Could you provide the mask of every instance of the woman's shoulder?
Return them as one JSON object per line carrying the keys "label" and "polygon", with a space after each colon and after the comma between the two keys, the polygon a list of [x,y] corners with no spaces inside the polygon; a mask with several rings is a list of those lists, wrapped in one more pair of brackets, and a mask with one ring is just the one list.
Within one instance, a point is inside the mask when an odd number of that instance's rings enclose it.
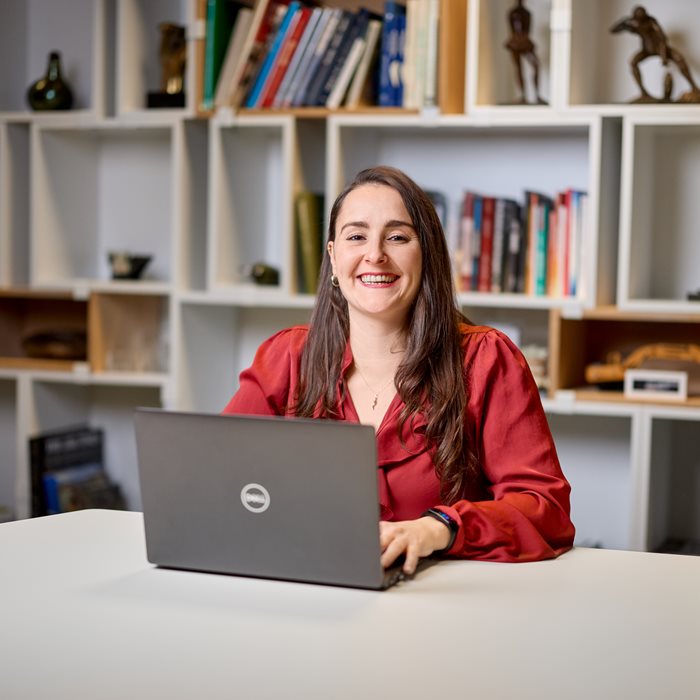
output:
{"label": "woman's shoulder", "polygon": [[291,354],[296,354],[301,352],[308,336],[308,325],[296,325],[298,326],[289,327],[276,332],[271,336],[259,347],[261,351],[281,353],[286,351]]}
{"label": "woman's shoulder", "polygon": [[462,339],[462,344],[465,356],[465,363],[470,363],[478,354],[479,360],[485,360],[497,358],[514,358],[520,365],[525,362],[520,351],[510,338],[500,330],[488,326],[467,324],[463,323],[459,326]]}

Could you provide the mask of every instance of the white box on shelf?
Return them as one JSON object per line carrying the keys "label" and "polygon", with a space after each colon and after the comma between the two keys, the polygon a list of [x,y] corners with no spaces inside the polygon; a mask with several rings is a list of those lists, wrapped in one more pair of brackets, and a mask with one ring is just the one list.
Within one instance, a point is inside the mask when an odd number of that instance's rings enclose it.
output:
{"label": "white box on shelf", "polygon": [[627,369],[624,374],[624,396],[631,399],[645,399],[653,401],[683,401],[687,400],[688,378],[687,372],[666,370]]}

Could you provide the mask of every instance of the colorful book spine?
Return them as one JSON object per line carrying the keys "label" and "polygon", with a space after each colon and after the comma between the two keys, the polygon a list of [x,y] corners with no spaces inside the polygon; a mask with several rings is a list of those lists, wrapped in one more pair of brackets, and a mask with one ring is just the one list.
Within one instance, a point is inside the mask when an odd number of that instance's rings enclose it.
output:
{"label": "colorful book spine", "polygon": [[386,0],[384,7],[384,16],[382,38],[380,52],[378,99],[379,106],[387,107],[400,106],[401,103],[396,104],[397,87],[400,80],[401,66],[399,62],[400,51],[399,46],[401,30],[400,16],[405,14],[405,8],[394,0]]}
{"label": "colorful book spine", "polygon": [[269,50],[266,55],[259,73],[251,91],[246,99],[245,106],[248,108],[253,108],[257,106],[269,75],[270,75],[282,45],[292,22],[297,12],[300,8],[300,2],[297,0],[293,0],[289,5]]}
{"label": "colorful book spine", "polygon": [[493,248],[495,207],[495,201],[494,197],[487,196],[483,198],[482,211],[481,238],[481,244],[478,273],[477,291],[481,292],[487,292],[491,291],[491,280]]}

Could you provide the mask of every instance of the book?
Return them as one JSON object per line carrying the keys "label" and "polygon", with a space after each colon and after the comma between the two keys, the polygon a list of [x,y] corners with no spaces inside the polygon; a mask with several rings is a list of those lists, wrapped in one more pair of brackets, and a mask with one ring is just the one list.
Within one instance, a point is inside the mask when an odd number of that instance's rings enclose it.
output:
{"label": "book", "polygon": [[472,263],[471,278],[471,291],[477,291],[479,280],[479,269],[481,257],[481,240],[482,228],[483,198],[481,195],[473,194],[473,225],[471,233],[471,259]]}
{"label": "book", "polygon": [[269,108],[273,106],[275,96],[280,89],[284,78],[289,68],[293,56],[297,49],[300,40],[305,30],[312,13],[312,8],[303,7],[296,13],[296,19],[290,27],[288,34],[280,50],[279,56],[268,84],[265,86],[261,100],[261,106],[264,108]]}
{"label": "book", "polygon": [[216,87],[237,14],[243,6],[234,0],[208,0],[207,8],[204,77],[202,104],[202,110],[213,110]]}
{"label": "book", "polygon": [[482,207],[480,251],[478,270],[477,291],[482,292],[491,292],[492,267],[494,229],[495,207],[495,198],[491,196],[484,196],[482,202]]}
{"label": "book", "polygon": [[327,21],[324,25],[322,33],[319,36],[310,59],[306,67],[304,74],[301,78],[292,102],[295,107],[309,104],[308,99],[308,95],[311,84],[319,68],[324,55],[335,33],[335,31],[343,15],[343,11],[336,9],[331,9]]}
{"label": "book", "polygon": [[322,56],[317,69],[309,84],[304,104],[311,106],[318,106],[324,104],[330,91],[325,92],[326,82],[330,75],[341,48],[345,46],[350,36],[355,19],[355,15],[347,10],[343,10],[335,30],[325,51]]}
{"label": "book", "polygon": [[465,109],[465,76],[466,54],[467,14],[467,3],[462,0],[439,0],[438,35],[439,39],[437,61],[437,103],[442,114],[464,113]]}
{"label": "book", "polygon": [[[316,105],[325,105],[343,70],[351,52],[355,47],[357,41],[360,40],[360,48],[365,36],[370,16],[370,12],[362,7],[353,17],[350,25],[346,31],[331,64],[331,67],[326,76],[323,87],[316,101]],[[355,49],[356,56],[353,60],[358,61],[360,56],[359,49]]]}
{"label": "book", "polygon": [[31,511],[32,517],[47,515],[46,493],[44,486],[44,475],[86,465],[103,465],[103,430],[80,425],[61,430],[42,433],[29,439],[31,499]]}
{"label": "book", "polygon": [[402,70],[403,90],[402,107],[409,109],[417,109],[419,105],[417,94],[416,72],[417,68],[416,60],[417,38],[419,27],[419,0],[406,0],[406,20],[404,44],[404,57]]}
{"label": "book", "polygon": [[260,98],[279,54],[282,45],[296,18],[298,20],[297,12],[300,8],[300,4],[299,0],[292,0],[285,12],[281,22],[275,33],[273,41],[262,62],[260,70],[252,87],[246,99],[245,104],[246,108],[254,108],[259,106]]}
{"label": "book", "polygon": [[217,85],[214,101],[215,108],[228,105],[231,100],[235,86],[232,82],[238,65],[241,60],[245,40],[250,28],[253,16],[252,8],[244,7],[239,10],[231,35]]}
{"label": "book", "polygon": [[460,225],[460,246],[458,259],[459,279],[459,289],[463,291],[471,291],[471,285],[473,264],[472,259],[472,239],[474,223],[473,213],[475,193],[468,191],[464,193]]}
{"label": "book", "polygon": [[506,199],[504,210],[504,244],[506,248],[504,254],[503,291],[512,294],[523,290],[519,286],[519,277],[522,241],[521,208],[515,200]]}
{"label": "book", "polygon": [[370,80],[378,61],[378,53],[379,41],[382,31],[382,24],[381,20],[369,19],[364,50],[349,87],[346,102],[347,108],[357,108],[364,100],[368,103],[374,102],[372,81]]}
{"label": "book", "polygon": [[505,221],[505,208],[506,204],[504,198],[497,198],[495,204],[493,226],[493,245],[491,271],[491,280],[490,291],[494,293],[500,293],[503,289],[503,275],[504,245],[505,231],[504,227]]}
{"label": "book", "polygon": [[380,49],[378,89],[378,105],[384,107],[401,106],[400,102],[396,103],[401,71],[401,65],[399,61],[400,51],[399,43],[401,36],[401,16],[405,16],[405,7],[394,0],[386,0],[384,8],[383,26]]}
{"label": "book", "polygon": [[273,98],[271,107],[275,109],[283,107],[289,89],[292,84],[298,69],[304,59],[310,42],[313,36],[322,13],[322,9],[319,6],[312,9],[309,8],[311,13],[305,25],[296,47],[290,59],[289,64],[282,80]]}
{"label": "book", "polygon": [[295,232],[299,277],[299,282],[298,286],[301,293],[315,294],[317,290],[318,278],[322,257],[324,202],[323,195],[307,191],[302,191],[295,197]]}
{"label": "book", "polygon": [[314,23],[313,16],[307,27],[308,36],[302,37],[303,53],[297,53],[294,58],[293,74],[289,82],[283,89],[283,94],[278,95],[279,104],[276,99],[275,104],[285,108],[292,106],[295,97],[303,81],[306,77],[308,68],[314,56],[315,51],[320,39],[325,32],[326,26],[331,17],[332,12],[331,8],[315,8],[313,13],[317,16]]}
{"label": "book", "polygon": [[423,95],[423,107],[433,107],[437,105],[437,76],[439,32],[440,0],[427,0],[426,54],[425,65],[425,73]]}
{"label": "book", "polygon": [[257,74],[260,65],[264,57],[264,51],[267,40],[272,31],[275,16],[278,15],[278,10],[286,8],[290,0],[257,0],[254,9],[249,31],[243,46],[241,58],[236,67],[232,81],[234,87],[229,103],[231,107],[238,108],[244,101]]}
{"label": "book", "polygon": [[366,41],[365,36],[358,36],[355,40],[331,91],[326,101],[326,107],[330,109],[337,109],[343,101],[348,91],[353,76],[357,69],[366,46]]}

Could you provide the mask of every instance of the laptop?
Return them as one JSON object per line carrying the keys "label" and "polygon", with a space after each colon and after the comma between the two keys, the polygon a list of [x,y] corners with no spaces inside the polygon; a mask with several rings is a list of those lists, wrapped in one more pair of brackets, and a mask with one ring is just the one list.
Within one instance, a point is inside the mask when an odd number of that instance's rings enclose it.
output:
{"label": "laptop", "polygon": [[217,415],[138,408],[134,419],[148,561],[162,567],[383,590],[404,578],[399,563],[385,571],[380,563],[379,518],[375,433],[371,426],[332,421],[259,416]]}

